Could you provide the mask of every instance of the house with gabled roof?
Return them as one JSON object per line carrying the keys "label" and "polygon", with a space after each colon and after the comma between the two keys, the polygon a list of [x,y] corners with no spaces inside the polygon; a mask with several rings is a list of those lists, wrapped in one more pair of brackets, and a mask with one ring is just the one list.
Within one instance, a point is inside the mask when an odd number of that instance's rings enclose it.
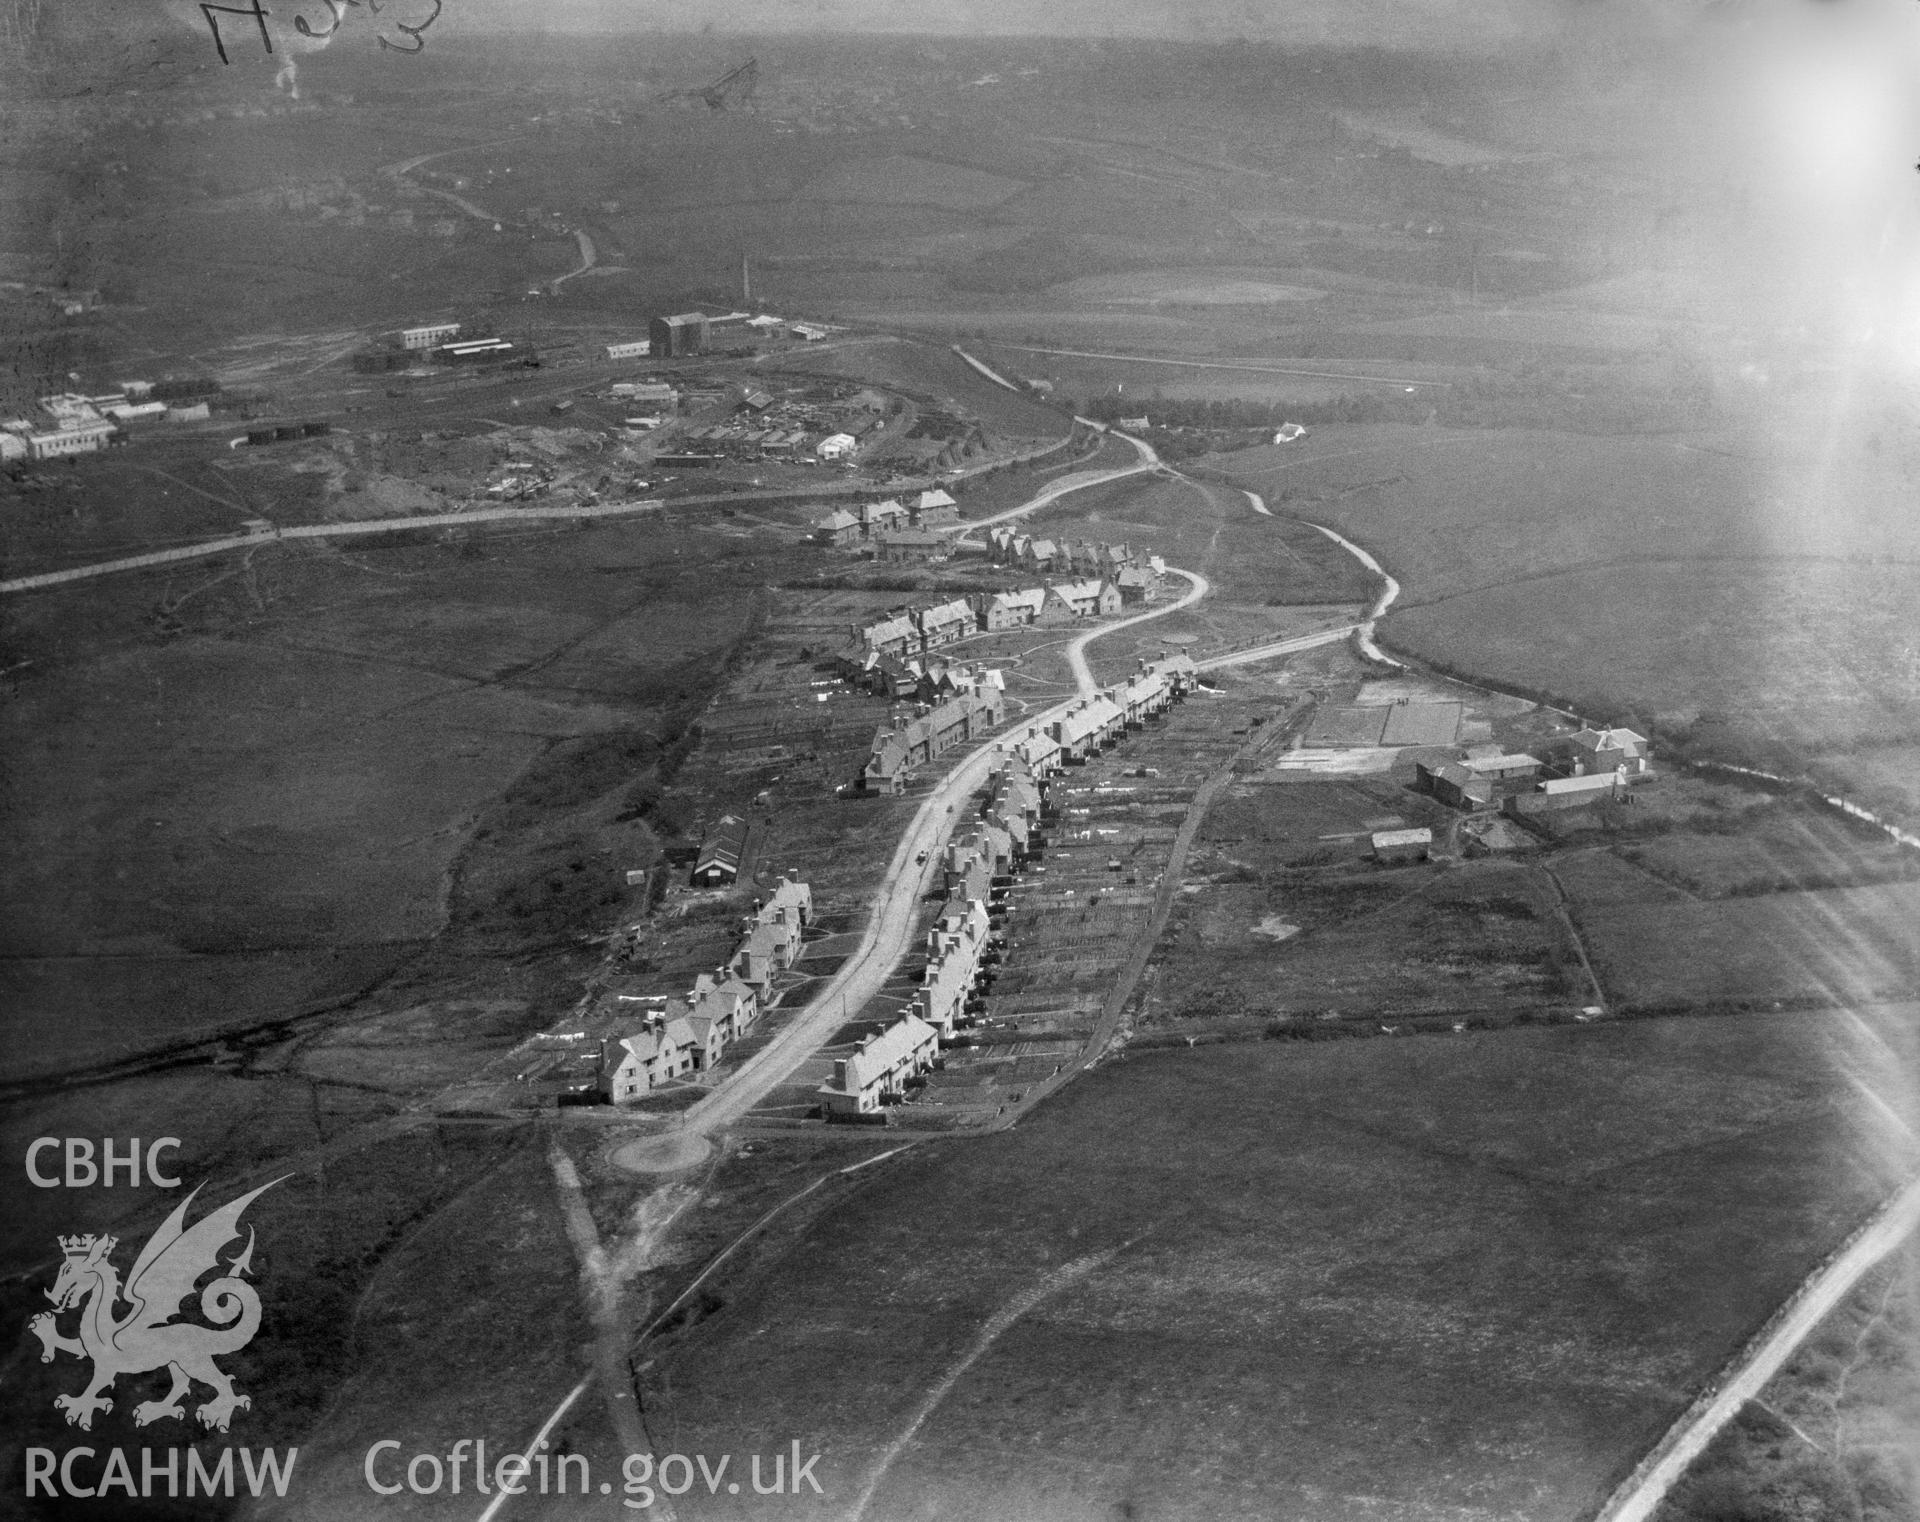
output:
{"label": "house with gabled roof", "polygon": [[753,1026],[760,1012],[760,997],[753,985],[723,968],[715,972],[699,974],[687,997],[694,1013],[721,1022],[728,1040],[737,1039]]}
{"label": "house with gabled roof", "polygon": [[1112,584],[1098,577],[1053,583],[1048,586],[1048,605],[1057,599],[1072,616],[1081,618],[1108,615],[1119,612],[1122,603],[1120,592]]}
{"label": "house with gabled roof", "polygon": [[956,598],[919,611],[916,618],[924,649],[933,649],[968,637],[977,631],[979,619],[965,598]]}
{"label": "house with gabled roof", "polygon": [[1124,712],[1104,693],[1080,701],[1051,726],[1058,741],[1061,759],[1070,764],[1082,763],[1119,733],[1124,724]]}
{"label": "house with gabled roof", "polygon": [[990,632],[1023,627],[1038,621],[1046,602],[1046,589],[1042,587],[980,595],[978,599],[978,615],[981,627]]}
{"label": "house with gabled roof", "polygon": [[1601,729],[1587,726],[1563,741],[1560,748],[1567,774],[1577,776],[1624,770],[1630,775],[1648,771],[1649,746],[1646,738],[1629,729],[1616,727]]}
{"label": "house with gabled roof", "polygon": [[921,491],[913,507],[913,521],[922,528],[955,523],[959,518],[959,509],[956,500],[943,489],[936,488]]}
{"label": "house with gabled roof", "polygon": [[902,1095],[909,1080],[931,1069],[938,1056],[939,1032],[910,1013],[879,1034],[866,1037],[852,1055],[835,1059],[832,1077],[818,1090],[824,1114],[830,1119],[873,1114]]}
{"label": "house with gabled roof", "polygon": [[761,919],[777,918],[783,914],[792,914],[803,927],[812,920],[812,901],[810,884],[799,879],[796,871],[790,870],[776,882],[772,893],[756,912]]}
{"label": "house with gabled roof", "polygon": [[717,1039],[709,1020],[696,1024],[677,1001],[668,1001],[667,1011],[650,1014],[636,1025],[603,1041],[596,1074],[598,1088],[613,1103],[632,1103],[665,1083],[704,1069],[717,1059],[725,1037]]}
{"label": "house with gabled roof", "polygon": [[857,631],[858,636],[867,647],[881,654],[903,657],[919,652],[920,635],[908,612],[902,611],[868,625]]}
{"label": "house with gabled roof", "polygon": [[813,529],[814,537],[820,541],[840,548],[859,542],[863,535],[861,519],[855,514],[841,507],[814,522]]}
{"label": "house with gabled roof", "polygon": [[870,539],[884,532],[905,529],[908,523],[908,510],[895,498],[876,503],[864,504],[858,510],[864,533]]}

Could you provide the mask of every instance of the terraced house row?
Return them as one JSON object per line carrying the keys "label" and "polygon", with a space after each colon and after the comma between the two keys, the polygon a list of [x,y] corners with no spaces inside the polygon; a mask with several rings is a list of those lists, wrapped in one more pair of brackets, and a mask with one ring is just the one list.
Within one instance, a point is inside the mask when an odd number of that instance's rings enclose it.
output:
{"label": "terraced house row", "polygon": [[897,794],[904,790],[910,772],[955,746],[984,735],[1004,722],[1005,694],[997,683],[984,682],[916,716],[897,711],[876,733],[861,780],[864,791]]}
{"label": "terraced house row", "polygon": [[1113,544],[1082,539],[1068,540],[1029,534],[1009,525],[992,529],[987,539],[995,561],[1042,574],[1073,575],[1104,578],[1119,581],[1128,576],[1151,577],[1164,574],[1165,564],[1157,555],[1135,549],[1125,543]]}
{"label": "terraced house row", "polygon": [[597,1012],[614,1020],[615,1032],[602,1041],[596,1085],[602,1097],[614,1103],[632,1103],[663,1084],[710,1069],[718,1063],[727,1044],[747,1033],[764,1009],[774,978],[798,959],[812,911],[811,888],[790,872],[759,907],[727,967],[700,976],[682,997],[611,991]]}

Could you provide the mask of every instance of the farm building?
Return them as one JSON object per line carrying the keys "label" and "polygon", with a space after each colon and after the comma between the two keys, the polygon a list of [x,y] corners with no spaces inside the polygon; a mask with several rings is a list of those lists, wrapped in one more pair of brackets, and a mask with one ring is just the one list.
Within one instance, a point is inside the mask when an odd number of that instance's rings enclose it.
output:
{"label": "farm building", "polygon": [[1425,860],[1430,850],[1432,842],[1432,831],[1428,828],[1410,828],[1374,832],[1369,839],[1375,860],[1384,863],[1394,863]]}
{"label": "farm building", "polygon": [[728,885],[737,880],[746,851],[751,828],[747,821],[730,814],[723,816],[708,830],[700,848],[691,875],[692,885],[707,887]]}
{"label": "farm building", "polygon": [[932,1068],[937,1056],[939,1037],[934,1028],[909,1013],[879,1034],[866,1037],[855,1054],[835,1060],[832,1078],[819,1089],[823,1111],[829,1119],[872,1113],[901,1096],[908,1080]]}
{"label": "farm building", "polygon": [[1542,779],[1536,791],[1513,794],[1504,803],[1510,813],[1524,815],[1583,807],[1622,796],[1626,790],[1628,774],[1623,770],[1574,776]]}
{"label": "farm building", "polygon": [[1470,810],[1488,805],[1493,799],[1493,786],[1489,780],[1456,761],[1435,762],[1416,762],[1416,775],[1421,787],[1440,801],[1453,807]]}
{"label": "farm building", "polygon": [[1525,754],[1494,754],[1488,756],[1476,757],[1470,756],[1465,763],[1468,768],[1481,775],[1496,781],[1534,778],[1543,771],[1543,764],[1538,758]]}

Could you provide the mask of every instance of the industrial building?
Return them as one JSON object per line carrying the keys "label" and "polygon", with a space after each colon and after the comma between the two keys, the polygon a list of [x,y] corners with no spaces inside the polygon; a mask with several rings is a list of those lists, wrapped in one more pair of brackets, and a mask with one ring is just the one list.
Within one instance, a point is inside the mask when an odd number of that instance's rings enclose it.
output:
{"label": "industrial building", "polygon": [[691,312],[653,318],[649,323],[650,353],[654,356],[666,358],[699,355],[707,352],[710,339],[709,320],[704,313]]}
{"label": "industrial building", "polygon": [[649,356],[652,348],[651,340],[632,340],[606,345],[604,349],[605,359],[613,361]]}
{"label": "industrial building", "polygon": [[397,336],[401,349],[422,350],[431,349],[458,335],[461,327],[458,321],[412,327],[400,330]]}
{"label": "industrial building", "polygon": [[28,453],[33,460],[47,460],[103,450],[115,437],[117,430],[112,423],[100,420],[42,433],[29,434],[26,441]]}

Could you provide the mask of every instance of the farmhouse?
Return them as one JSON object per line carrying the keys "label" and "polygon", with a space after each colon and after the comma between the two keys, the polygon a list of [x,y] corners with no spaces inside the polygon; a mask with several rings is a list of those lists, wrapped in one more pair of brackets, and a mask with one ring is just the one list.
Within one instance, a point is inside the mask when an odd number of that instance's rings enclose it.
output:
{"label": "farmhouse", "polygon": [[1603,771],[1611,773],[1623,766],[1630,775],[1648,771],[1648,743],[1646,738],[1629,729],[1619,728],[1597,729],[1586,727],[1564,741],[1562,770],[1568,775],[1581,776]]}
{"label": "farmhouse", "polygon": [[908,1080],[930,1069],[937,1058],[939,1037],[936,1029],[909,1013],[880,1034],[866,1037],[853,1055],[835,1060],[832,1078],[819,1089],[823,1111],[828,1119],[874,1113],[883,1105],[898,1100]]}

